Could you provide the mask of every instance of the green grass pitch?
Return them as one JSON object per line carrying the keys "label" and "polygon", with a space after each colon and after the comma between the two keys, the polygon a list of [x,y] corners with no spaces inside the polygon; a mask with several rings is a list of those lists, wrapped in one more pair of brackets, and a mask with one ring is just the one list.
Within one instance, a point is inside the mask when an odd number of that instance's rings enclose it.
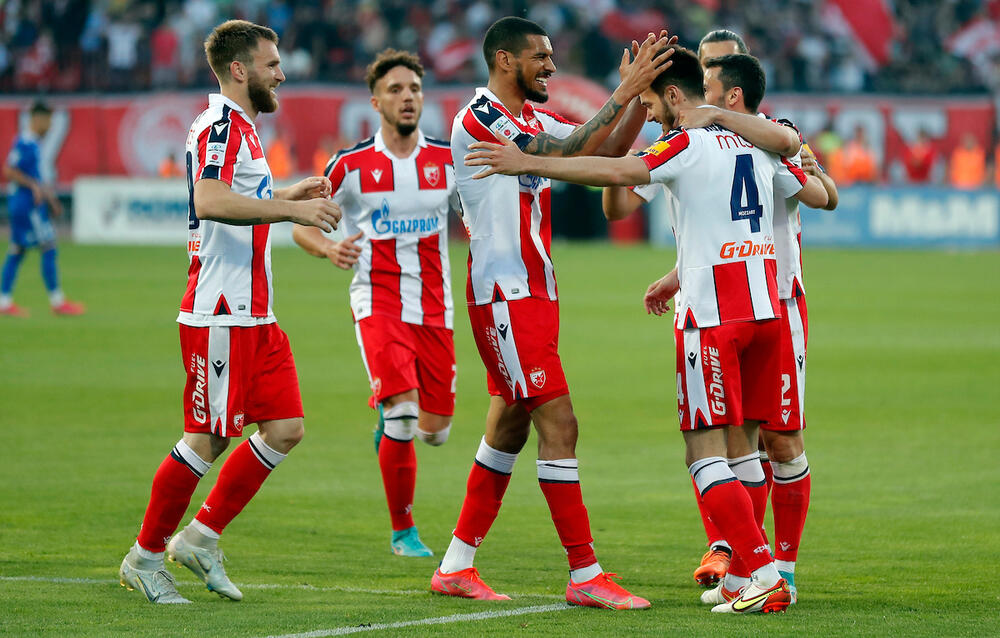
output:
{"label": "green grass pitch", "polygon": [[[34,312],[31,320],[0,320],[0,636],[265,636],[397,624],[374,634],[409,636],[708,636],[1000,635],[1000,416],[1000,253],[806,250],[810,326],[806,440],[814,488],[797,574],[801,601],[782,617],[712,617],[690,576],[704,544],[677,429],[671,322],[644,315],[640,296],[674,261],[670,250],[597,244],[557,244],[553,250],[560,286],[562,318],[561,350],[581,428],[578,451],[584,492],[602,565],[654,604],[647,612],[619,613],[577,608],[502,616],[492,613],[435,624],[406,624],[427,619],[559,604],[567,581],[566,563],[534,475],[534,437],[519,461],[500,515],[476,561],[489,584],[515,598],[510,603],[481,603],[430,595],[429,582],[457,517],[487,404],[484,377],[463,307],[465,248],[453,245],[459,384],[452,439],[441,449],[417,445],[420,466],[415,515],[423,537],[439,557],[405,560],[389,554],[389,525],[370,433],[374,420],[346,300],[348,275],[293,248],[274,249],[276,312],[296,355],[307,419],[307,436],[223,537],[228,572],[246,593],[243,603],[229,603],[204,590],[186,570],[172,567],[191,606],[163,608],[119,587],[116,568],[138,530],[154,470],[180,436],[182,372],[175,320],[187,266],[183,248],[91,247],[65,245],[60,253],[66,291],[90,307],[84,318],[57,318],[48,314],[34,255],[23,266],[16,298]],[[214,483],[220,461],[198,488],[186,521]]]}

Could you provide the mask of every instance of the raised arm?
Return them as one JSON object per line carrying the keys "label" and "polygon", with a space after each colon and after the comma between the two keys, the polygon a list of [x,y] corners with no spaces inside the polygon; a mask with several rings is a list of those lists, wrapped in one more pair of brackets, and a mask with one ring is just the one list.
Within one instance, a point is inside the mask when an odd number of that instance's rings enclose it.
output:
{"label": "raised arm", "polygon": [[798,134],[791,126],[783,125],[758,116],[726,110],[713,106],[700,106],[702,107],[682,109],[679,114],[677,126],[688,128],[702,128],[715,124],[735,132],[756,147],[787,157],[793,157],[799,150],[802,144]]}
{"label": "raised arm", "polygon": [[328,232],[336,228],[341,216],[340,207],[331,200],[324,198],[316,198],[303,201],[291,201],[283,199],[258,199],[237,194],[223,181],[210,178],[202,178],[194,186],[194,203],[196,216],[200,219],[210,220],[233,225],[249,225],[288,221],[308,226],[315,226]]}
{"label": "raised arm", "polygon": [[[634,61],[628,49],[624,49],[620,69],[622,81],[599,112],[587,122],[578,127],[567,137],[561,138],[542,132],[524,147],[524,152],[534,155],[563,156],[591,155],[596,154],[621,119],[627,105],[644,90],[648,87],[655,77],[669,66],[673,49],[665,48],[677,38],[657,37],[652,34],[636,49]],[[610,144],[620,146],[624,141],[620,138]]]}

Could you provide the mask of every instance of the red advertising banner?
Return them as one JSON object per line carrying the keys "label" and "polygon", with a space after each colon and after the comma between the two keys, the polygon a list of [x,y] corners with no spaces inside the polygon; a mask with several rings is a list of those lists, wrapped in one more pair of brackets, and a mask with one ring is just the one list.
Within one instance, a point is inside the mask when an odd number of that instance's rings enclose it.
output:
{"label": "red advertising banner", "polygon": [[[50,100],[55,108],[52,130],[44,142],[43,157],[54,167],[59,184],[66,189],[79,175],[156,176],[163,159],[171,155],[181,164],[188,126],[208,102],[205,93],[163,93],[128,96],[61,97]],[[790,117],[808,137],[828,123],[847,140],[858,125],[863,126],[879,160],[883,176],[892,173],[892,165],[902,159],[905,142],[915,139],[919,129],[927,130],[945,156],[955,148],[964,132],[971,132],[989,149],[995,124],[994,106],[988,98],[952,99],[906,98],[881,96],[827,97],[800,95],[773,95],[764,108],[773,115]],[[257,120],[261,136],[266,145],[279,136],[290,146],[294,173],[312,173],[318,157],[369,136],[378,125],[378,117],[370,105],[368,92],[361,88],[338,86],[285,87],[280,91],[281,107],[276,115],[263,115]],[[582,78],[558,75],[550,83],[551,100],[545,106],[573,120],[583,121],[597,111],[610,94],[605,88]],[[448,139],[453,116],[473,94],[472,86],[426,90],[422,129],[430,136]],[[0,152],[7,153],[19,128],[24,125],[29,100],[0,99]],[[644,131],[648,140],[657,134],[658,126],[650,123]]]}

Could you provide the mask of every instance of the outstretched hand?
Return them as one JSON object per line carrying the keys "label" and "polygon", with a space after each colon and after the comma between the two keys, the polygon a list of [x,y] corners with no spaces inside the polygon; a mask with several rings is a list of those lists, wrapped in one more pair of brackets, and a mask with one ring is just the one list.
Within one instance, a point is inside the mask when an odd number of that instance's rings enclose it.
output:
{"label": "outstretched hand", "polygon": [[304,179],[291,186],[287,190],[288,194],[287,198],[291,200],[305,200],[324,197],[329,197],[332,191],[332,186],[330,180],[323,176],[312,176]]}
{"label": "outstretched hand", "polygon": [[468,148],[474,152],[466,154],[463,161],[466,166],[485,166],[489,168],[474,175],[472,179],[482,179],[494,174],[519,175],[527,172],[526,166],[529,156],[523,153],[518,146],[508,139],[501,137],[500,143],[482,142],[475,142]]}
{"label": "outstretched hand", "polygon": [[631,42],[631,49],[624,48],[619,67],[621,81],[619,88],[625,92],[623,96],[625,103],[646,90],[657,76],[671,66],[672,62],[670,58],[675,51],[669,47],[677,42],[677,36],[669,36],[665,30],[660,33],[659,38],[651,32],[641,44],[635,41]]}

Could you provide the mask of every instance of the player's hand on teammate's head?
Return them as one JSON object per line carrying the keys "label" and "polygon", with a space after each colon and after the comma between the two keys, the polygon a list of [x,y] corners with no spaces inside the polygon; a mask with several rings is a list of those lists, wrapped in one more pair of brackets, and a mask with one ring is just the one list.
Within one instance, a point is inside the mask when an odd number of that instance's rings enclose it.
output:
{"label": "player's hand on teammate's head", "polygon": [[472,179],[481,179],[497,173],[508,175],[518,175],[527,172],[525,166],[528,156],[523,153],[517,145],[505,138],[500,138],[500,143],[482,142],[474,142],[469,148],[472,152],[464,156],[464,164],[468,166],[486,166],[486,169],[474,175]]}
{"label": "player's hand on teammate's head", "polygon": [[651,32],[641,44],[635,41],[631,42],[631,52],[628,47],[624,49],[619,67],[622,88],[624,88],[631,98],[645,90],[657,76],[672,64],[670,58],[673,54],[673,49],[666,48],[677,42],[677,36],[669,36],[664,29],[659,38]]}
{"label": "player's hand on teammate's head", "polygon": [[699,107],[689,107],[679,109],[677,118],[675,122],[675,127],[696,128],[703,128],[714,124],[720,111],[719,107],[711,106],[703,106]]}
{"label": "player's hand on teammate's head", "polygon": [[356,242],[361,239],[364,231],[360,231],[355,234],[345,238],[338,242],[333,242],[328,245],[326,251],[327,258],[335,265],[340,268],[347,270],[352,268],[357,262],[360,257],[362,250]]}

